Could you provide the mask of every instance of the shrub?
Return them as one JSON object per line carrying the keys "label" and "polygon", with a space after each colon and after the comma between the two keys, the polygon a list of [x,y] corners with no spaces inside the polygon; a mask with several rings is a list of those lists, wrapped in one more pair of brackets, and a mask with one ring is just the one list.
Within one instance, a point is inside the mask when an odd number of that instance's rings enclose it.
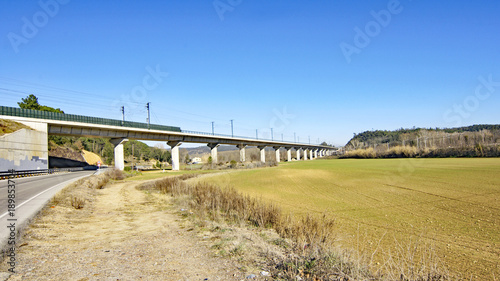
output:
{"label": "shrub", "polygon": [[72,206],[76,209],[81,209],[83,208],[85,204],[85,200],[75,196],[71,197],[71,206]]}

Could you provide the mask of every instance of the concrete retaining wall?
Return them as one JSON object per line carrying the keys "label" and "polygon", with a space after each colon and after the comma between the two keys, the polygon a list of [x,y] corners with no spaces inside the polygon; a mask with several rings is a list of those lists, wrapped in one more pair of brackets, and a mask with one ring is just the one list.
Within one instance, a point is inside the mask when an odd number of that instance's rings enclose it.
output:
{"label": "concrete retaining wall", "polygon": [[47,124],[34,122],[19,122],[28,126],[33,129],[21,129],[15,132],[1,136],[0,137],[0,171],[6,171],[11,169],[20,170],[31,170],[48,169],[48,131]]}

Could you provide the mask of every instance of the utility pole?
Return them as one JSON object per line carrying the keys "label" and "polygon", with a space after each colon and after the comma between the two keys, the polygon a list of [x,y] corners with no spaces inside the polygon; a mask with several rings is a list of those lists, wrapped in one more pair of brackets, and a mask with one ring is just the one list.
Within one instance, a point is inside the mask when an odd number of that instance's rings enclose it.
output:
{"label": "utility pole", "polygon": [[124,112],[124,106],[121,106],[122,118],[122,126],[123,126],[125,121]]}
{"label": "utility pole", "polygon": [[135,158],[134,153],[134,143],[132,143],[132,169],[133,171],[135,166],[134,165],[134,156]]}
{"label": "utility pole", "polygon": [[258,129],[256,129],[256,138],[258,141]]}
{"label": "utility pole", "polygon": [[212,135],[214,135],[214,122],[213,121],[211,122],[212,126]]}
{"label": "utility pole", "polygon": [[148,102],[146,106],[148,116],[147,119],[148,129],[150,129],[150,102]]}
{"label": "utility pole", "polygon": [[233,125],[233,121],[235,120],[230,120],[231,122],[231,137],[234,137]]}
{"label": "utility pole", "polygon": [[271,140],[273,141],[274,140],[273,137],[273,128],[271,128]]}

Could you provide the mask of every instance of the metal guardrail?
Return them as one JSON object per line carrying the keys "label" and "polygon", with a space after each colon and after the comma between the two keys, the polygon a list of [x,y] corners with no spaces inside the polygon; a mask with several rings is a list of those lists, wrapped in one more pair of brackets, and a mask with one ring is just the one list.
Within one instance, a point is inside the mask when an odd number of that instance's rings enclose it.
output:
{"label": "metal guardrail", "polygon": [[69,172],[80,171],[84,170],[84,167],[76,167],[72,168],[57,168],[51,169],[33,170],[29,170],[17,171],[13,170],[9,171],[0,171],[0,179],[6,179],[10,177],[12,177],[16,178],[30,176],[46,174],[51,174],[61,172]]}
{"label": "metal guardrail", "polygon": [[44,119],[77,122],[95,124],[115,126],[128,127],[136,128],[157,130],[166,131],[181,132],[180,127],[169,126],[153,124],[147,125],[149,124],[144,123],[103,118],[86,116],[69,114],[44,111],[0,106],[0,115],[14,116],[23,117]]}

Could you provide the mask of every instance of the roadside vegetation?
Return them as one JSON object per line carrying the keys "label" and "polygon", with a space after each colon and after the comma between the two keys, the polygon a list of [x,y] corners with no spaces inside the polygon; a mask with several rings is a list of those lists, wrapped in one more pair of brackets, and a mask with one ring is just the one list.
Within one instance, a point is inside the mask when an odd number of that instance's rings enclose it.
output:
{"label": "roadside vegetation", "polygon": [[403,264],[420,259],[425,263],[415,262],[416,266],[424,263],[426,268],[448,268],[453,280],[467,279],[488,280],[500,276],[498,267],[499,243],[499,202],[493,194],[500,192],[500,160],[496,158],[449,158],[443,159],[414,158],[410,159],[365,159],[320,160],[285,163],[274,169],[243,170],[200,178],[199,181],[234,189],[253,198],[257,198],[280,207],[286,214],[290,213],[297,217],[304,217],[310,214],[320,216],[325,213],[335,218],[337,230],[338,244],[345,249],[355,249],[354,256],[366,261],[373,272],[382,271],[397,259]]}
{"label": "roadside vegetation", "polygon": [[0,136],[11,133],[24,128],[25,129],[31,129],[31,128],[25,125],[11,120],[5,119],[0,119]]}
{"label": "roadside vegetation", "polygon": [[[357,251],[347,251],[338,246],[339,234],[342,230],[338,226],[334,217],[326,213],[319,215],[312,213],[305,216],[299,216],[283,212],[280,207],[241,193],[232,188],[222,188],[216,185],[200,181],[185,181],[197,176],[191,173],[175,177],[170,177],[142,184],[138,189],[148,192],[156,191],[173,197],[176,208],[180,209],[182,214],[195,222],[200,229],[209,228],[216,232],[222,229],[229,232],[233,228],[243,228],[262,233],[263,230],[271,229],[277,233],[278,237],[264,240],[280,249],[282,254],[270,250],[258,253],[268,261],[266,265],[273,279],[278,280],[447,280],[446,272],[434,258],[434,253],[428,252],[423,257],[417,254],[422,246],[417,242],[408,246],[404,245],[380,269],[373,271],[368,261]],[[226,245],[225,240],[220,240],[213,246],[221,255],[244,258],[247,249],[242,243]],[[213,222],[219,223],[214,226]]]}

